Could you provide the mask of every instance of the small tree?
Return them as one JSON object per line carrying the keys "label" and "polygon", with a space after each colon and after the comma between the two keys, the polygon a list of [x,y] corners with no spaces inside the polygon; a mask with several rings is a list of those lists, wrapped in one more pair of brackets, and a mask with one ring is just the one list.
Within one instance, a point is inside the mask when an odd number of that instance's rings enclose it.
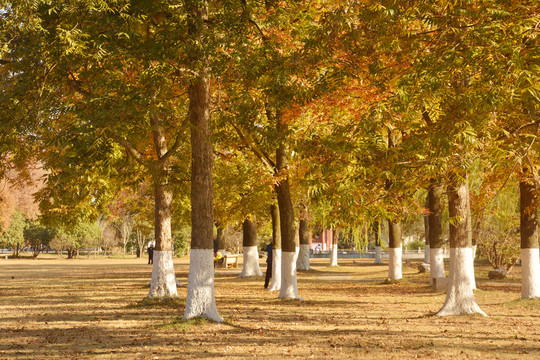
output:
{"label": "small tree", "polygon": [[516,263],[520,256],[519,210],[517,186],[510,185],[501,190],[491,203],[488,209],[482,212],[482,216],[477,218],[474,234],[477,242],[477,250],[481,256],[485,256],[490,264],[496,269],[504,269],[509,272]]}
{"label": "small tree", "polygon": [[91,223],[81,222],[74,228],[74,235],[77,241],[81,248],[87,248],[85,249],[95,248],[100,246],[102,242],[101,237],[101,227],[96,223]]}
{"label": "small tree", "polygon": [[24,216],[19,210],[15,210],[12,216],[12,218],[5,232],[0,235],[0,243],[8,245],[13,248],[13,255],[18,258],[21,247],[24,245],[24,230],[26,225],[26,221]]}
{"label": "small tree", "polygon": [[76,252],[80,245],[76,243],[76,239],[72,232],[68,231],[65,227],[58,227],[55,231],[54,236],[50,243],[50,247],[57,251],[62,256],[63,251],[66,250],[68,254],[68,259],[73,258]]}
{"label": "small tree", "polygon": [[186,255],[188,251],[190,243],[190,239],[191,227],[185,226],[175,231],[174,230],[172,234],[174,249],[174,255],[177,257],[182,257]]}
{"label": "small tree", "polygon": [[25,243],[33,248],[33,257],[36,258],[42,250],[43,246],[47,246],[53,238],[54,234],[54,230],[49,227],[41,225],[38,221],[31,221],[24,230],[24,237]]}

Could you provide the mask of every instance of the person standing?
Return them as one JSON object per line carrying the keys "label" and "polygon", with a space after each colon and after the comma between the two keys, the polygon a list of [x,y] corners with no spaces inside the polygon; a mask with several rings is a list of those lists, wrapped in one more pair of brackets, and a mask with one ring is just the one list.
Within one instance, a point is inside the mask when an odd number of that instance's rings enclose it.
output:
{"label": "person standing", "polygon": [[148,264],[153,264],[153,258],[154,246],[153,242],[150,242],[148,248],[147,247],[148,257]]}
{"label": "person standing", "polygon": [[272,260],[273,262],[272,255],[273,247],[272,249],[272,244],[271,242],[266,246],[267,256],[266,262],[267,264],[267,269],[265,279],[264,289],[267,289],[271,278],[272,278]]}

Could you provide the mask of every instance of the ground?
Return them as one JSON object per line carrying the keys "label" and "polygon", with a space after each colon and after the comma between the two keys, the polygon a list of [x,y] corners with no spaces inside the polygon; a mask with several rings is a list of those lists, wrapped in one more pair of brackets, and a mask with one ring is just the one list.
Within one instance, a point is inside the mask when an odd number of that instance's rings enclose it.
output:
{"label": "ground", "polygon": [[[145,301],[152,270],[145,259],[59,259],[41,257],[37,259],[0,260],[0,359],[212,359],[219,358],[242,359],[246,358],[351,359],[449,359],[540,359],[540,301],[520,301],[520,268],[514,269],[507,280],[493,281],[487,279],[488,265],[478,264],[476,299],[479,305],[489,316],[432,317],[444,302],[445,295],[432,292],[427,283],[427,276],[412,267],[404,266],[404,282],[384,283],[387,272],[386,265],[372,265],[373,260],[341,260],[338,268],[327,268],[328,259],[312,259],[313,270],[299,273],[298,289],[304,301],[278,300],[276,292],[271,293],[263,289],[264,277],[236,279],[239,270],[221,269],[216,272],[216,294],[218,310],[226,323],[218,324],[199,320],[187,322],[180,320],[185,305],[186,287],[179,288],[179,298],[174,301]],[[185,286],[187,279],[189,258],[175,259],[175,267],[178,278]]]}

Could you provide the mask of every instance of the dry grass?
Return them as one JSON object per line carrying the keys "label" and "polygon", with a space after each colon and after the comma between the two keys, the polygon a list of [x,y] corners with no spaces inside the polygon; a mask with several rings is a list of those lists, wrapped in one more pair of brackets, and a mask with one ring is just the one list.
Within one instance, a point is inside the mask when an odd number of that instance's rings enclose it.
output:
{"label": "dry grass", "polygon": [[[216,276],[216,292],[218,308],[225,321],[223,325],[202,320],[180,321],[185,305],[186,287],[179,289],[180,299],[167,301],[145,299],[152,268],[139,259],[64,260],[43,258],[36,260],[0,260],[0,359],[140,359],[227,358],[374,359],[447,358],[466,359],[540,359],[540,301],[520,301],[519,267],[508,278],[494,283],[486,279],[488,267],[481,264],[477,267],[477,302],[489,316],[432,317],[443,304],[446,295],[433,293],[426,284],[427,276],[410,267],[403,268],[406,281],[383,285],[388,267],[371,265],[372,260],[341,260],[338,268],[326,268],[327,260],[312,262],[313,270],[299,273],[299,293],[306,301],[283,301],[276,298],[278,294],[263,290],[263,278],[237,279],[238,270],[219,270]],[[175,260],[177,275],[184,284],[187,280],[188,258]]]}

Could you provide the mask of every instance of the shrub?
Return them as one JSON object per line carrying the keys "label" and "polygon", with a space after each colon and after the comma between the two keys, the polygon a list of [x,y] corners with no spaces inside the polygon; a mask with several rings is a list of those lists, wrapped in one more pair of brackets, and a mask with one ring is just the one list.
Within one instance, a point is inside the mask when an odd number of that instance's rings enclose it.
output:
{"label": "shrub", "polygon": [[418,248],[425,249],[425,241],[420,239],[419,239],[408,242],[405,246],[405,248],[408,250],[417,250]]}
{"label": "shrub", "polygon": [[185,227],[178,230],[174,231],[172,235],[174,248],[174,257],[182,257],[186,255],[189,249],[191,237],[191,230],[189,227]]}

